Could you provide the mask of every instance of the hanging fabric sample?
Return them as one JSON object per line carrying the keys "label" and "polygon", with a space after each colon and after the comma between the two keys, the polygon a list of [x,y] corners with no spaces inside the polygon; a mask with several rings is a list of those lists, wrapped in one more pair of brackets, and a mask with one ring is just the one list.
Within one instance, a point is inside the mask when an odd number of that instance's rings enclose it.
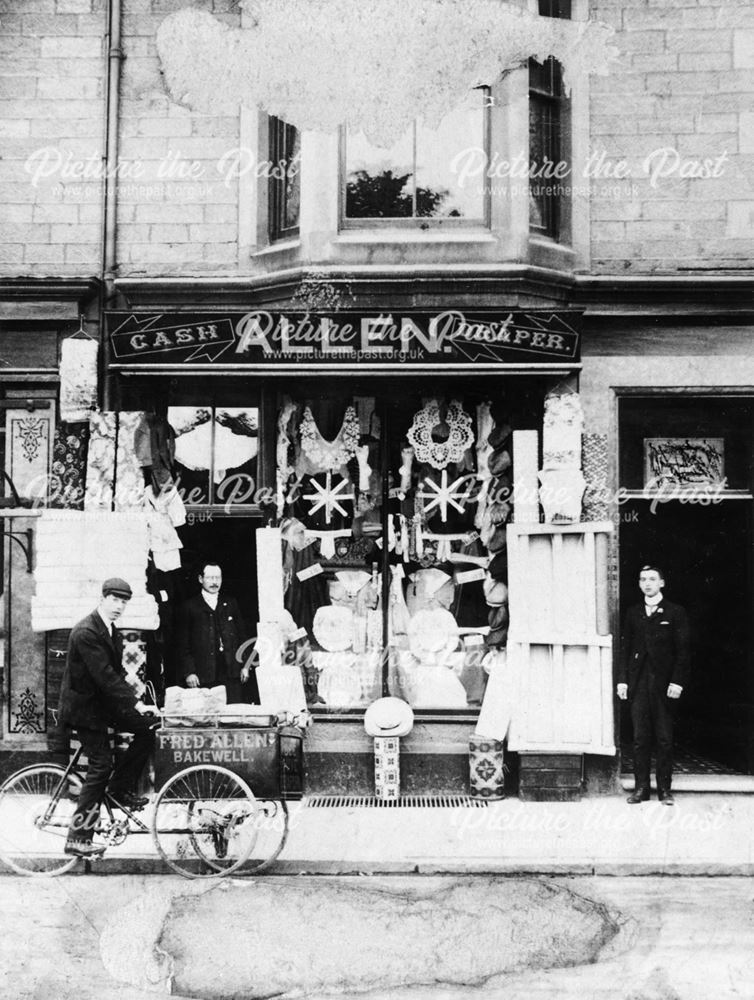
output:
{"label": "hanging fabric sample", "polygon": [[147,520],[144,512],[125,512],[61,510],[48,510],[39,518],[36,538],[35,595],[32,599],[32,630],[39,631],[72,627],[96,606],[101,596],[102,581],[116,575],[128,581],[134,593],[119,621],[119,627],[153,630],[159,626],[159,614],[155,598],[146,592],[146,573],[149,549]]}
{"label": "hanging fabric sample", "polygon": [[87,458],[86,485],[84,507],[85,511],[111,511],[113,498],[115,466],[117,416],[115,412],[108,411],[90,415],[89,422],[90,434]]}
{"label": "hanging fabric sample", "polygon": [[89,423],[71,423],[56,427],[53,448],[52,471],[49,497],[50,507],[57,508],[83,509],[84,503],[87,457],[89,436]]}
{"label": "hanging fabric sample", "polygon": [[69,337],[63,340],[61,347],[60,376],[60,417],[65,422],[79,422],[86,421],[90,413],[97,409],[97,360],[98,342],[92,338],[78,339]]}

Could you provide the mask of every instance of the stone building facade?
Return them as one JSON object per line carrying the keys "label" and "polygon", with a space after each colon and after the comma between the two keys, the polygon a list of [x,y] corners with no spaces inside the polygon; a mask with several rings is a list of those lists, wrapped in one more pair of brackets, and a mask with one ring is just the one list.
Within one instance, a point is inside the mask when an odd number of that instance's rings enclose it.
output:
{"label": "stone building facade", "polygon": [[[140,409],[177,374],[171,366],[132,367],[115,357],[108,337],[120,312],[173,317],[301,309],[301,303],[362,315],[457,310],[579,316],[580,357],[558,366],[517,365],[511,358],[478,374],[515,400],[526,377],[538,402],[564,376],[580,393],[586,433],[599,436],[606,453],[612,531],[606,596],[613,636],[632,594],[637,560],[668,561],[669,588],[699,616],[698,676],[690,695],[689,745],[735,771],[754,771],[754,635],[733,625],[752,597],[754,382],[751,341],[754,216],[754,7],[738,0],[585,0],[527,5],[534,12],[610,24],[619,55],[606,76],[577,76],[568,96],[524,64],[486,90],[484,137],[491,174],[473,173],[482,210],[468,219],[348,217],[346,175],[349,165],[346,134],[300,132],[300,188],[281,197],[296,217],[287,232],[272,226],[277,188],[255,167],[269,158],[272,132],[267,115],[247,109],[224,115],[197,112],[169,91],[157,51],[157,30],[186,0],[0,0],[0,397],[9,415],[36,398],[55,409],[61,342],[80,328],[100,342],[100,402],[104,409]],[[27,625],[33,587],[21,546],[8,536],[4,553],[3,713],[0,729],[7,749],[34,750],[43,738],[50,694],[50,640]],[[693,505],[674,495],[653,506],[646,488],[643,442],[652,438],[723,440],[728,475],[716,504]],[[416,787],[461,787],[470,720],[462,714],[443,723],[429,719],[414,748]],[[367,757],[358,713],[318,727],[319,777],[324,787],[361,786]],[[528,182],[495,175],[493,165],[530,149],[530,132],[555,121],[560,153],[570,166],[562,191],[532,196]],[[192,5],[233,29],[249,23],[237,0],[200,0]],[[611,787],[618,773],[616,759],[582,752],[593,787]],[[192,372],[215,391],[245,371],[226,359]],[[248,377],[280,387],[287,373],[248,368]],[[35,532],[33,517],[5,518],[5,530]],[[34,698],[29,724],[18,725],[20,697]],[[323,370],[321,392],[327,396],[343,379]],[[706,675],[704,663],[722,646],[719,674]],[[468,366],[455,374],[466,387],[478,376]],[[361,764],[332,752],[346,743]],[[688,534],[699,539],[696,560],[688,555]],[[616,743],[622,742],[618,706],[614,706]]]}

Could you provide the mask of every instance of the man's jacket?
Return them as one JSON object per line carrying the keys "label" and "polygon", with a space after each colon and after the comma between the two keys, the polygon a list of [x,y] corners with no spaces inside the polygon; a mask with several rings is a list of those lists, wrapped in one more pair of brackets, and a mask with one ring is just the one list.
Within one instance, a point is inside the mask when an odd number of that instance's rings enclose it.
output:
{"label": "man's jacket", "polygon": [[682,607],[664,599],[651,616],[647,616],[643,604],[638,604],[630,608],[626,616],[621,644],[620,662],[617,683],[628,683],[629,697],[642,669],[647,670],[663,688],[672,683],[683,686],[686,682],[689,665],[689,627],[687,615]]}
{"label": "man's jacket", "polygon": [[240,646],[247,640],[248,634],[235,599],[220,594],[215,613],[200,594],[185,602],[179,610],[177,629],[177,646],[179,673],[183,680],[193,673],[197,676],[202,686],[211,686],[224,680],[217,672],[216,659],[219,639],[222,645],[222,657],[227,677],[231,679],[238,679],[243,664],[236,660],[235,655]]}
{"label": "man's jacket", "polygon": [[106,732],[109,725],[123,725],[126,730],[131,723],[140,723],[141,717],[135,709],[137,696],[125,678],[125,672],[122,665],[122,638],[114,627],[112,638],[98,611],[94,611],[79,622],[73,629],[69,639],[66,665],[62,681],[59,706],[59,723],[65,726]]}

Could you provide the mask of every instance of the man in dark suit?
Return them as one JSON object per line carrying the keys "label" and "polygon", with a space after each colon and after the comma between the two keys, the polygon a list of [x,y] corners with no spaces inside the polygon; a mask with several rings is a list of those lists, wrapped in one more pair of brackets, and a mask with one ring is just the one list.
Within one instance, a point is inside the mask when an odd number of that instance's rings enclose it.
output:
{"label": "man in dark suit", "polygon": [[[102,853],[105,847],[93,845],[92,839],[99,817],[101,803],[109,781],[109,791],[119,803],[133,809],[143,808],[147,800],[136,795],[136,786],[153,744],[153,731],[157,724],[151,709],[140,701],[127,681],[122,664],[122,639],[114,624],[120,617],[132,593],[129,583],[117,577],[104,581],[99,606],[75,626],[70,635],[59,705],[59,721],[67,730],[75,729],[88,762],[86,777],[79,795],[64,849],[65,853],[81,857],[91,857]],[[136,735],[115,769],[108,731],[109,725]]]}
{"label": "man in dark suit", "polygon": [[[178,666],[187,687],[222,685],[226,687],[228,703],[243,702],[258,704],[260,700],[255,674],[248,652],[242,649],[249,637],[236,600],[220,593],[222,585],[222,570],[216,562],[205,562],[198,577],[202,589],[200,594],[184,603],[179,610],[177,629],[177,646]],[[237,657],[238,651],[246,662],[241,663]]]}
{"label": "man in dark suit", "polygon": [[639,585],[645,601],[630,608],[626,616],[622,639],[617,694],[621,700],[630,699],[634,738],[634,758],[635,788],[627,803],[634,804],[650,799],[650,764],[652,745],[656,744],[657,791],[659,800],[666,805],[674,805],[671,790],[673,759],[673,716],[685,683],[689,661],[689,627],[686,613],[683,608],[665,599],[662,592],[665,583],[662,572],[655,566],[646,565],[640,570]]}

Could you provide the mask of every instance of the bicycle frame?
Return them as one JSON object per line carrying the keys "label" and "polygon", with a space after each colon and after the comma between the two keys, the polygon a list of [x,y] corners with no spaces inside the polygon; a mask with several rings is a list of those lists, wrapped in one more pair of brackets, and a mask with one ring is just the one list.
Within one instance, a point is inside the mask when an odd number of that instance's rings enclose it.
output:
{"label": "bicycle frame", "polygon": [[[75,776],[78,780],[83,782],[84,778],[75,768],[83,753],[83,749],[79,746],[67,765],[44,813],[36,822],[40,829],[68,829],[68,824],[58,823],[53,820],[52,816],[70,777]],[[105,806],[110,824],[103,826],[100,821],[95,828],[94,833],[107,836],[109,831],[116,822],[113,812],[113,807],[121,810],[126,816],[129,822],[135,824],[136,829],[129,826],[127,834],[150,833],[149,828],[127,807],[118,801],[107,789],[101,804]]]}

